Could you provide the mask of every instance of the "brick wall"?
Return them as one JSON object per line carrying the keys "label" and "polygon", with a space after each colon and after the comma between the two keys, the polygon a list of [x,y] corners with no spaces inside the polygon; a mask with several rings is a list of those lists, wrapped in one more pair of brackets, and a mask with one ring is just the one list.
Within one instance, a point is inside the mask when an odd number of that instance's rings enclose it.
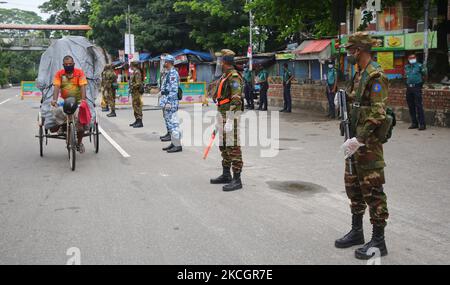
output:
{"label": "brick wall", "polygon": [[[425,89],[423,97],[426,120],[428,125],[432,125],[446,127],[450,127],[450,89],[445,90]],[[328,105],[325,93],[327,88],[322,85],[293,84],[291,90],[293,105],[293,109],[314,110],[326,114]],[[397,116],[400,120],[408,122],[410,121],[406,98],[406,89],[402,88],[390,88],[388,104],[396,111]],[[269,98],[269,105],[282,108],[283,104],[283,88],[281,84],[271,84],[268,92]]]}

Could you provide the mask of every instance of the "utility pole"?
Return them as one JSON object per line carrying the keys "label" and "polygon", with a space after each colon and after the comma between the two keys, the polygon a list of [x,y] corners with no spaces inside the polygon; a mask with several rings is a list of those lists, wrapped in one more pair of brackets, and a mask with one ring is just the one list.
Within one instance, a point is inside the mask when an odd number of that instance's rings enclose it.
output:
{"label": "utility pole", "polygon": [[426,73],[425,79],[426,78],[428,78],[428,68],[429,46],[429,32],[428,34],[429,26],[429,14],[430,4],[430,0],[425,0],[424,5],[425,14],[424,17],[424,65]]}
{"label": "utility pole", "polygon": [[[253,70],[253,37],[252,33],[253,29],[253,18],[252,11],[250,8],[249,15],[249,49],[248,47],[249,55],[249,69],[251,73]],[[247,0],[250,2],[251,4],[251,0]]]}
{"label": "utility pole", "polygon": [[130,63],[130,55],[132,51],[131,40],[131,14],[130,5],[128,5],[127,21],[128,35],[129,49],[128,60]]}

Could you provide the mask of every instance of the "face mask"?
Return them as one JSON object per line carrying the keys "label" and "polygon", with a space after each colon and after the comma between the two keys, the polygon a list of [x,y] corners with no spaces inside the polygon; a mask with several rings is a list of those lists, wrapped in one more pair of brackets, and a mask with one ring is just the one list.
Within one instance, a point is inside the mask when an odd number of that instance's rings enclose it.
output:
{"label": "face mask", "polygon": [[73,73],[74,70],[74,66],[73,65],[71,66],[64,66],[64,68],[65,72],[71,74],[69,73]]}
{"label": "face mask", "polygon": [[347,57],[348,61],[349,64],[354,65],[357,63],[357,59],[355,55],[353,54],[347,53]]}
{"label": "face mask", "polygon": [[334,67],[334,66],[330,64],[330,65],[327,66],[330,68],[330,69]]}
{"label": "face mask", "polygon": [[409,64],[413,64],[417,63],[417,60],[416,59],[412,59],[408,61],[411,63]]}

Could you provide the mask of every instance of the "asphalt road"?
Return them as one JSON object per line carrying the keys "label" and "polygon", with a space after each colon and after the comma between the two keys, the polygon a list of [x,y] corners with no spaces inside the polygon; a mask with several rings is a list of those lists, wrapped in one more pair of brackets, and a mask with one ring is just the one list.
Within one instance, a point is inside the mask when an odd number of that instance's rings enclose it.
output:
{"label": "asphalt road", "polygon": [[[127,126],[132,120],[132,112],[128,107],[118,110],[118,117],[110,120],[102,113],[100,123],[104,130],[130,157],[125,157],[102,137],[99,154],[95,154],[93,145],[86,141],[86,153],[78,156],[76,172],[70,172],[64,142],[51,140],[45,149],[43,158],[39,157],[36,119],[39,107],[37,101],[20,101],[17,89],[0,90],[0,264],[65,264],[71,257],[66,252],[73,247],[80,249],[81,264],[366,264],[353,258],[353,249],[339,250],[334,248],[334,239],[347,232],[350,225],[350,214],[343,184],[343,155],[339,151],[342,140],[337,131],[337,121],[326,121],[322,117],[307,112],[280,115],[280,143],[278,155],[272,158],[261,157],[259,147],[244,147],[245,168],[243,174],[244,190],[231,193],[223,193],[220,187],[209,184],[209,179],[219,174],[221,169],[218,149],[214,148],[206,161],[202,160],[203,146],[187,146],[182,153],[170,155],[160,150],[164,145],[158,138],[165,130],[160,111],[148,110],[144,112],[144,128],[136,130]],[[386,232],[389,255],[381,260],[381,264],[450,264],[450,162],[450,129],[432,128],[424,132],[406,130],[407,124],[400,123],[391,142],[386,145],[387,179],[386,189],[391,216]],[[365,232],[368,240],[371,229],[366,215]],[[181,109],[192,114],[199,111],[184,105]],[[145,98],[147,106],[155,103],[153,98]],[[214,110],[212,105],[201,112]]]}

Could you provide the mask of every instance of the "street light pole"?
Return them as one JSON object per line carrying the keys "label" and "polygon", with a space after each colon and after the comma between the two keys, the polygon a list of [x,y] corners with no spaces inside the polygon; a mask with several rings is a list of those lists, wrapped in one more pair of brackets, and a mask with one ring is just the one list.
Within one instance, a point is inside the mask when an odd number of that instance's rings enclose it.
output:
{"label": "street light pole", "polygon": [[[249,46],[248,51],[250,51],[249,56],[249,69],[251,73],[253,70],[253,38],[252,34],[253,26],[253,18],[252,11],[250,8],[249,13]],[[251,4],[251,0],[247,0],[250,2]]]}
{"label": "street light pole", "polygon": [[430,4],[430,0],[425,0],[424,7],[425,12],[424,19],[424,63],[426,75],[425,78],[428,78],[428,71],[427,64],[428,66],[429,48],[429,31],[428,33],[429,27],[429,14]]}

